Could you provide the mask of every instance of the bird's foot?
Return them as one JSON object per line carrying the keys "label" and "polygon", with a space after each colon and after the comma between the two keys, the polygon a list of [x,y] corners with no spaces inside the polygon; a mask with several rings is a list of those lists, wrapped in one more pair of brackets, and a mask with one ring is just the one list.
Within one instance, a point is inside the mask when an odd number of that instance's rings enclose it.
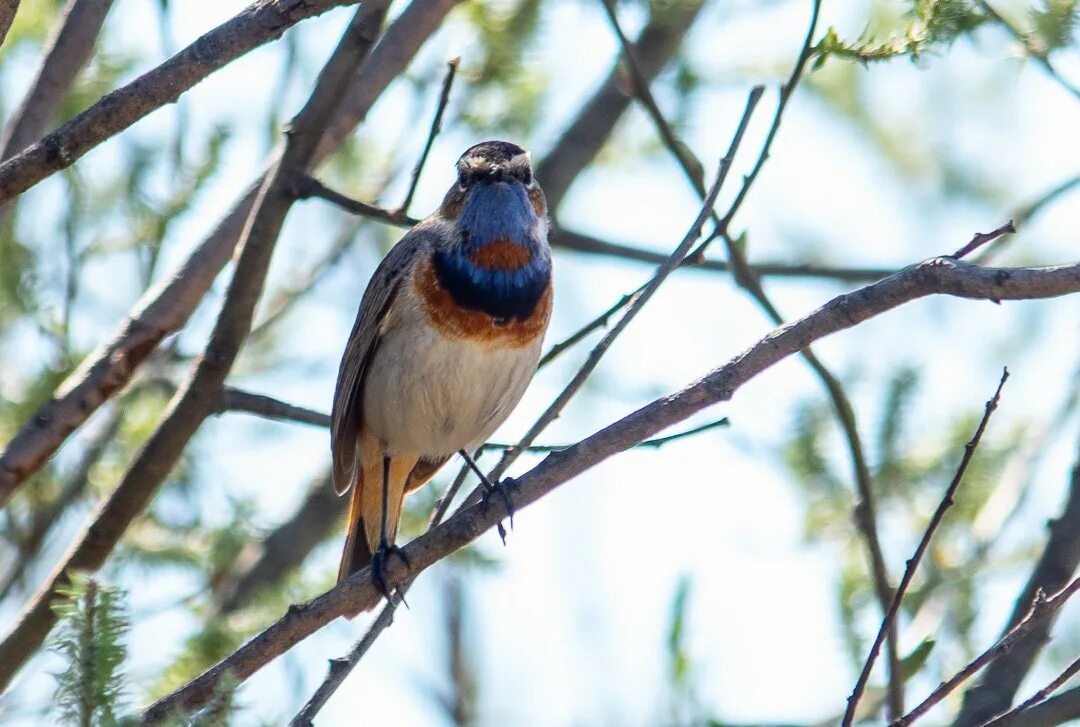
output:
{"label": "bird's foot", "polygon": [[[411,564],[403,549],[384,540],[379,545],[372,557],[372,578],[375,586],[388,602],[393,603],[392,594],[386,583],[387,568],[391,557],[396,555],[410,569]],[[404,604],[404,597],[400,599]]]}
{"label": "bird's foot", "polygon": [[[486,511],[492,497],[498,495],[508,515],[511,529],[513,529],[513,521],[515,509],[508,490],[514,483],[513,478],[504,478],[493,484],[485,477],[482,481],[485,491],[481,498],[481,502]],[[506,531],[501,521],[497,525],[498,532],[504,545],[506,544]]]}

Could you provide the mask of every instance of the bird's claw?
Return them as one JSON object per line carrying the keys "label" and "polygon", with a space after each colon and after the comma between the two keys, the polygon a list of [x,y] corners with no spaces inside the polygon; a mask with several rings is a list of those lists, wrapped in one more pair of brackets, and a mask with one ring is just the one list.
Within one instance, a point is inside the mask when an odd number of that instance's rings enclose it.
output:
{"label": "bird's claw", "polygon": [[[411,568],[411,563],[403,549],[395,545],[384,541],[378,547],[372,557],[372,576],[373,582],[378,591],[385,597],[388,602],[393,603],[392,594],[386,583],[386,572],[391,556],[398,556],[407,568]],[[404,604],[404,597],[400,599]]]}
{"label": "bird's claw", "polygon": [[[513,478],[504,478],[493,484],[488,481],[483,482],[485,491],[481,499],[481,503],[485,509],[488,507],[490,500],[493,496],[498,495],[507,512],[510,523],[510,528],[513,529],[514,525],[513,521],[515,509],[509,494],[509,487],[514,484]],[[497,525],[497,529],[504,546],[506,543],[506,531],[501,521]]]}

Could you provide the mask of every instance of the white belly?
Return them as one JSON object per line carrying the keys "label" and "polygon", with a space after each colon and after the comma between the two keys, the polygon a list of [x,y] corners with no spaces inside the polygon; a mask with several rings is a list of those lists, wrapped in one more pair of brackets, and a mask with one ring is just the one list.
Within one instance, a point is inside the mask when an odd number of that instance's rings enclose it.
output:
{"label": "white belly", "polygon": [[535,371],[540,351],[540,341],[530,347],[514,349],[492,347],[464,339],[446,339],[418,317],[395,326],[382,337],[366,375],[363,406],[364,425],[381,441],[388,455],[418,454],[430,458],[451,454],[463,448],[471,449],[483,443],[509,415],[524,393]]}

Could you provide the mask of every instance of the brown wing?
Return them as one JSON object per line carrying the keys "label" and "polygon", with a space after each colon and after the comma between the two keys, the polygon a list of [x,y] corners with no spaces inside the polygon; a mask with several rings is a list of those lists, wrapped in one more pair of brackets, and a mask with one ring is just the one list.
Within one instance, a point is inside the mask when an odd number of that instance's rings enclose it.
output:
{"label": "brown wing", "polygon": [[334,397],[331,420],[331,444],[333,464],[333,481],[336,492],[341,495],[348,490],[359,473],[358,452],[359,434],[363,420],[363,389],[366,369],[378,345],[383,321],[394,300],[400,285],[417,259],[431,249],[431,224],[425,221],[412,229],[389,252],[375,271],[363,296],[354,326],[341,362]]}

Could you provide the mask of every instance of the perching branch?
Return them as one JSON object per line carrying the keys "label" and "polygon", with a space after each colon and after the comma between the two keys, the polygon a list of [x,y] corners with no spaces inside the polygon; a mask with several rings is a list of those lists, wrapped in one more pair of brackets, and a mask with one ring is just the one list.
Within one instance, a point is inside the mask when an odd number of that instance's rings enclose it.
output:
{"label": "perching branch", "polygon": [[250,329],[256,303],[261,293],[272,252],[293,200],[286,187],[297,170],[310,165],[324,126],[378,36],[389,4],[384,0],[368,0],[358,11],[320,75],[310,98],[290,125],[281,156],[260,190],[245,230],[235,271],[209,341],[187,381],[174,396],[164,416],[111,495],[94,514],[82,534],[19,619],[12,631],[0,644],[0,690],[7,687],[15,673],[43,641],[56,619],[49,604],[73,570],[97,571],[125,531],[167,477],[197,429],[212,412],[225,379]]}
{"label": "perching branch", "polygon": [[[712,405],[731,399],[740,387],[776,363],[801,351],[813,342],[919,298],[937,294],[972,299],[1000,301],[1056,297],[1080,292],[1080,263],[1046,268],[985,268],[941,256],[913,265],[879,282],[835,298],[803,318],[780,327],[719,368],[683,390],[656,400],[567,449],[547,456],[540,464],[508,485],[515,506],[521,510],[584,471]],[[382,597],[372,582],[370,569],[365,569],[330,591],[306,603],[292,606],[283,617],[203,674],[150,707],[143,716],[150,724],[161,720],[174,709],[194,709],[209,699],[217,682],[228,672],[241,681],[338,616],[375,605]],[[495,527],[507,514],[501,505],[489,503],[486,508],[477,504],[461,510],[438,527],[404,547],[411,569],[395,558],[388,569],[387,584],[391,589]],[[1080,580],[1070,590],[1038,606],[1033,623],[1058,608],[1080,585]]]}
{"label": "perching branch", "polygon": [[937,529],[940,525],[946,512],[954,503],[954,497],[978,446],[991,416],[997,407],[1002,389],[1009,375],[1007,367],[1003,372],[994,395],[986,404],[984,414],[971,440],[965,445],[964,452],[955,474],[937,508],[931,518],[924,534],[907,566],[879,629],[848,702],[842,721],[843,727],[850,727],[854,722],[858,704],[869,678],[875,661],[888,633],[892,630],[903,599]]}

